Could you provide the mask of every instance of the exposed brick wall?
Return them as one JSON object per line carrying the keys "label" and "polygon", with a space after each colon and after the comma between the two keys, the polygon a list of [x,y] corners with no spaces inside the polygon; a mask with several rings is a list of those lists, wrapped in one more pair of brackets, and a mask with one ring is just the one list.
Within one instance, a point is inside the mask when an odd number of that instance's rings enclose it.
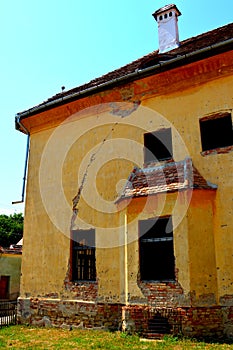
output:
{"label": "exposed brick wall", "polygon": [[98,288],[98,282],[76,282],[66,281],[65,284],[65,289],[70,292],[72,292],[72,295],[74,299],[79,299],[87,301],[95,301],[97,300]]}
{"label": "exposed brick wall", "polygon": [[157,313],[167,320],[170,326],[170,334],[182,334],[186,336],[201,338],[206,338],[211,337],[220,339],[225,338],[233,339],[233,307],[224,307],[218,306],[214,307],[188,307],[170,308],[132,305],[123,307],[126,320],[126,322],[129,326],[129,330],[133,330],[142,334],[147,335],[149,333],[148,324],[149,320],[153,318]]}
{"label": "exposed brick wall", "polygon": [[221,307],[204,307],[188,308],[183,310],[182,325],[182,333],[188,336],[203,337],[214,337],[218,338],[223,336],[223,327],[224,329],[223,320],[223,316]]}
{"label": "exposed brick wall", "polygon": [[46,325],[58,327],[64,327],[93,328],[116,330],[121,328],[121,314],[122,306],[118,304],[102,304],[91,302],[70,300],[35,298],[26,299],[18,298],[18,319],[19,323],[27,323],[40,326],[44,326]]}
{"label": "exposed brick wall", "polygon": [[132,305],[130,306],[125,306],[123,307],[126,320],[126,324],[129,324],[130,330],[134,327],[134,331],[144,335],[147,335],[149,331],[148,326],[149,320],[153,318],[154,316],[158,314],[168,320],[169,326],[170,324],[171,334],[178,334],[182,332],[182,310],[178,308],[163,308],[147,306]]}
{"label": "exposed brick wall", "polygon": [[221,297],[220,300],[220,305],[227,306],[233,306],[233,295],[225,295]]}
{"label": "exposed brick wall", "polygon": [[[138,284],[143,294],[146,299],[148,305],[155,305],[158,307],[175,307],[179,306],[184,305],[184,295],[183,290],[179,283],[174,281],[175,282],[163,282],[157,283],[141,282],[139,280]],[[137,302],[137,298],[131,298],[130,301],[135,303]]]}
{"label": "exposed brick wall", "polygon": [[137,332],[144,335],[150,335],[149,321],[158,315],[168,321],[170,334],[181,334],[199,338],[204,337],[227,338],[233,339],[233,306],[194,307],[159,307],[146,304],[142,305],[129,305],[100,303],[88,301],[66,300],[51,298],[18,298],[18,319],[19,323],[26,323],[41,326],[84,328],[118,330],[123,328],[130,332]]}

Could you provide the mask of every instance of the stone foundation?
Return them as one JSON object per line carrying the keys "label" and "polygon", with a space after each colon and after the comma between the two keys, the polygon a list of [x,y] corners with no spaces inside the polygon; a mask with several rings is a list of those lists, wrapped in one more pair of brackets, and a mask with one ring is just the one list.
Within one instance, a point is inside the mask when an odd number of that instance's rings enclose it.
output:
{"label": "stone foundation", "polygon": [[[40,326],[47,326],[69,328],[77,328],[119,330],[125,330],[131,333],[136,332],[144,336],[152,336],[168,334],[182,334],[186,336],[201,338],[215,337],[219,339],[224,338],[233,339],[233,307],[222,306],[206,307],[179,307],[175,308],[167,307],[156,307],[145,305],[128,305],[100,303],[88,301],[66,300],[51,298],[18,298],[18,323],[26,324],[24,323]],[[159,324],[155,323],[159,320]]]}
{"label": "stone foundation", "polygon": [[18,322],[22,324],[29,324],[43,326],[83,328],[94,328],[116,330],[121,329],[121,315],[122,305],[116,304],[103,304],[87,301],[68,300],[40,298],[18,298]]}

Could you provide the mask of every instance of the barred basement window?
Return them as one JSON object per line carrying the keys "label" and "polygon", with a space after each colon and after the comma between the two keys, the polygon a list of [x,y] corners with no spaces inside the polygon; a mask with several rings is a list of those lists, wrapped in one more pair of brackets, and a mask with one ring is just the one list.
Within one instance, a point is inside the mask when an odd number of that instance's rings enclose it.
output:
{"label": "barred basement window", "polygon": [[146,220],[139,221],[139,241],[140,263],[140,270],[141,280],[153,280],[160,281],[175,280],[175,262],[173,244],[173,236],[172,221],[171,217],[163,217],[159,218],[155,218]]}
{"label": "barred basement window", "polygon": [[145,133],[144,136],[144,161],[145,163],[158,161],[163,160],[171,159],[173,157],[172,150],[172,135],[171,128],[167,128],[169,129],[163,129],[149,133]]}
{"label": "barred basement window", "polygon": [[95,232],[94,228],[89,230],[80,230],[72,231],[72,281],[96,281],[96,269],[95,246]]}
{"label": "barred basement window", "polygon": [[218,148],[225,147],[233,145],[233,137],[232,122],[231,113],[227,112],[219,112],[207,117],[200,119],[200,129],[202,146],[202,150],[205,151]]}

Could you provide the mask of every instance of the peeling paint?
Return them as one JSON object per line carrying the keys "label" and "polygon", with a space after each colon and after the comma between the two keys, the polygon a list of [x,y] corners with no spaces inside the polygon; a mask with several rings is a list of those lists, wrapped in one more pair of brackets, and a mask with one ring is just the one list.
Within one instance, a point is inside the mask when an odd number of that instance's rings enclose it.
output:
{"label": "peeling paint", "polygon": [[138,99],[137,101],[120,103],[110,103],[110,107],[112,108],[110,112],[112,115],[121,117],[123,118],[128,116],[138,109],[137,108],[140,106],[140,102]]}

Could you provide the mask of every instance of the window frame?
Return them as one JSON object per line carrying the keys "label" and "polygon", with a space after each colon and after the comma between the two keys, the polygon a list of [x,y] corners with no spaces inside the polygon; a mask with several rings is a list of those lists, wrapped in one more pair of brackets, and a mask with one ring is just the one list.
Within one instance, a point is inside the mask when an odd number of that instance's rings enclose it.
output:
{"label": "window frame", "polygon": [[84,230],[80,229],[78,230],[73,230],[71,233],[71,281],[76,282],[96,282],[96,260],[95,233],[95,229],[88,229]]}

